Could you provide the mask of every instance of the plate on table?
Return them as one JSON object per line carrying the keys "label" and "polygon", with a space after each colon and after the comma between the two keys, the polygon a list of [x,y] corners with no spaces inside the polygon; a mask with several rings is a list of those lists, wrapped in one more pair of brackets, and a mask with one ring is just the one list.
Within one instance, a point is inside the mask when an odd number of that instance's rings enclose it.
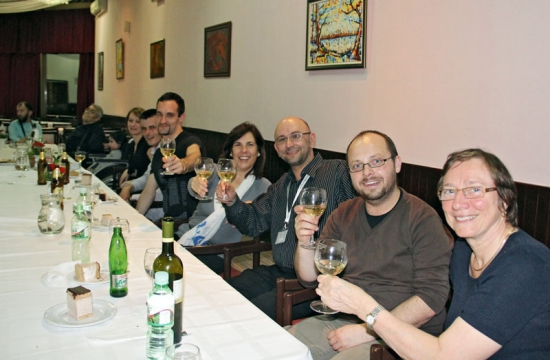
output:
{"label": "plate on table", "polygon": [[46,311],[44,315],[44,320],[51,325],[62,327],[73,327],[73,328],[90,326],[102,323],[108,321],[116,315],[117,309],[115,305],[107,301],[101,300],[93,300],[93,316],[89,318],[78,320],[69,317],[66,302],[57,304],[58,305],[53,306]]}
{"label": "plate on table", "polygon": [[109,271],[107,270],[100,270],[100,279],[94,279],[87,281],[81,281],[76,279],[74,271],[70,272],[67,276],[68,279],[79,284],[86,285],[92,285],[105,283],[109,282]]}

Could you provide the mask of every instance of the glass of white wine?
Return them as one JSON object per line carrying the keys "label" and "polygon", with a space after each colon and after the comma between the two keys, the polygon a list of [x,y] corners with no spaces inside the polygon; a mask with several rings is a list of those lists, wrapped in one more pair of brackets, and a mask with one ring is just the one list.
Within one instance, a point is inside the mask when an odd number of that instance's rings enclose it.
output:
{"label": "glass of white wine", "polygon": [[[347,256],[347,244],[339,240],[331,239],[320,239],[315,250],[314,259],[316,267],[322,274],[326,275],[335,276],[342,272],[347,264],[348,259]],[[311,309],[319,313],[326,314],[333,314],[338,312],[325,305],[322,301],[318,300],[312,302],[310,305]]]}
{"label": "glass of white wine", "polygon": [[[164,136],[160,143],[160,150],[164,158],[168,159],[169,158],[175,153],[176,149],[176,142],[175,140],[171,140]],[[166,168],[164,172],[161,174],[166,175],[175,175],[168,169],[170,168]]]}
{"label": "glass of white wine", "polygon": [[[217,171],[218,175],[222,182],[232,182],[236,175],[237,171],[234,163],[232,159],[224,158],[220,158],[217,163],[218,167]],[[224,192],[223,199],[224,200],[228,197]]]}
{"label": "glass of white wine", "polygon": [[[208,181],[213,174],[215,170],[214,163],[212,159],[208,157],[201,157],[196,160],[194,167],[196,175],[201,179]],[[207,194],[198,200],[210,200],[213,198]]]}
{"label": "glass of white wine", "polygon": [[[82,172],[82,163],[86,158],[86,152],[81,150],[77,150],[76,152],[75,150],[75,160],[79,162],[80,168],[80,172]],[[54,155],[50,155],[50,157],[52,156]],[[52,160],[53,162],[53,159]]]}
{"label": "glass of white wine", "polygon": [[[314,217],[320,217],[324,212],[326,208],[327,204],[327,195],[325,190],[321,188],[313,187],[308,188],[304,188],[301,193],[300,198],[300,203],[304,208],[304,212],[308,215]],[[314,235],[313,233],[308,244],[300,243],[300,247],[307,249],[312,250],[316,249]]]}

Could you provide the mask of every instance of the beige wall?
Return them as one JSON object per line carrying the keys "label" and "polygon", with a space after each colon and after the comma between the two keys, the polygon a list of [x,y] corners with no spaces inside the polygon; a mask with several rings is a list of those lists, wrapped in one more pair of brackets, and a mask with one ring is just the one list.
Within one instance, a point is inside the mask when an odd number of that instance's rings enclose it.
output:
{"label": "beige wall", "polygon": [[[179,92],[186,100],[188,126],[227,132],[236,124],[246,120],[257,124],[266,138],[273,139],[274,124],[285,115],[296,115],[305,118],[317,134],[319,148],[343,152],[351,138],[362,129],[378,129],[393,137],[405,162],[441,168],[448,153],[461,148],[479,146],[496,153],[507,165],[517,181],[550,186],[550,166],[546,165],[550,152],[550,65],[550,21],[550,1],[544,0],[452,0],[370,0],[368,4],[367,69],[332,70],[308,72],[304,70],[306,15],[306,0],[167,0],[160,4],[146,0],[118,0],[109,2],[108,12],[96,20],[96,51],[105,51],[105,82],[103,91],[96,91],[96,101],[110,114],[124,115],[133,106],[154,107],[156,98],[166,91]],[[230,78],[203,78],[203,28],[227,21],[233,22],[232,70]],[[166,78],[149,79],[149,44],[164,38],[166,42]],[[121,37],[125,43],[125,78],[116,81],[114,59],[115,41]],[[124,32],[124,21],[131,21],[131,33]]]}

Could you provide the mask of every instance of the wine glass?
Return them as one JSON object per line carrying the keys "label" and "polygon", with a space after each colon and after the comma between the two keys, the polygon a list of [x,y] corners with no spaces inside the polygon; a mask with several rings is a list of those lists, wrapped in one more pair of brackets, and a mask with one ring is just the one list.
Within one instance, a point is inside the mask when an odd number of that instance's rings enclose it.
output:
{"label": "wine glass", "polygon": [[[17,149],[15,159],[15,166],[16,170],[25,171],[27,171],[29,167],[29,159],[26,150]],[[18,177],[22,178],[27,177],[22,172]]]}
{"label": "wine glass", "polygon": [[79,162],[80,168],[79,172],[82,172],[82,163],[86,158],[86,152],[81,150],[77,150],[76,152],[75,150],[75,160]]}
{"label": "wine glass", "polygon": [[156,258],[161,254],[162,250],[161,248],[149,248],[145,250],[144,261],[144,267],[145,271],[150,278],[154,281],[153,268],[153,264]]}
{"label": "wine glass", "polygon": [[[339,240],[331,239],[320,239],[315,250],[314,259],[316,267],[322,274],[326,275],[335,276],[342,272],[347,264],[347,260],[346,243]],[[310,305],[311,309],[322,314],[333,314],[338,312],[325,305],[322,301],[318,300],[312,302]]]}
{"label": "wine glass", "polygon": [[[236,175],[237,170],[232,159],[222,158],[221,157],[218,161],[218,167],[217,172],[222,182],[232,182]],[[227,197],[227,196],[224,192],[223,199],[224,201]]]}
{"label": "wine glass", "polygon": [[130,239],[130,228],[129,221],[126,219],[120,218],[118,217],[109,221],[109,229],[111,234],[113,233],[114,227],[120,227],[122,235],[126,244],[127,245]]}
{"label": "wine glass", "polygon": [[[212,159],[207,157],[202,157],[197,159],[194,166],[195,172],[198,177],[206,181],[211,177],[215,169],[215,167]],[[206,194],[198,200],[210,200],[213,198]]]}
{"label": "wine glass", "polygon": [[[176,149],[176,142],[175,140],[171,140],[164,136],[160,143],[160,150],[164,158],[168,159],[169,158],[175,153]],[[171,172],[168,167],[167,167],[163,173],[161,174],[166,175],[173,175],[175,174]]]}
{"label": "wine glass", "polygon": [[[301,193],[300,198],[300,203],[304,208],[304,212],[308,215],[314,217],[320,217],[324,212],[326,208],[327,204],[327,195],[325,190],[321,188],[312,187],[308,188],[304,188]],[[314,235],[312,233],[309,243],[305,244],[300,242],[300,247],[307,249],[312,250],[316,249]]]}
{"label": "wine glass", "polygon": [[179,343],[169,346],[166,350],[166,359],[173,360],[201,360],[201,356],[199,347],[193,344],[187,343]]}

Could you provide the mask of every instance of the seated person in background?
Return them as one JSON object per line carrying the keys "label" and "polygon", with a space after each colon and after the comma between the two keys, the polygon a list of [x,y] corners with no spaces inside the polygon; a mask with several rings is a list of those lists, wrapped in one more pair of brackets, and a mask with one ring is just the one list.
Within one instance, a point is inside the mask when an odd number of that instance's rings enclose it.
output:
{"label": "seated person in background", "polygon": [[37,140],[42,139],[42,128],[38,121],[32,120],[31,117],[33,113],[33,107],[29,102],[23,101],[18,103],[16,107],[17,119],[15,119],[9,124],[8,131],[10,140],[14,143],[24,143],[28,137]]}
{"label": "seated person in background", "polygon": [[[181,238],[177,241],[184,246],[230,243],[241,241],[242,234],[234,227],[227,222],[222,204],[215,197],[215,189],[220,180],[216,170],[208,182],[196,176],[191,179],[188,184],[188,190],[192,196],[200,198],[207,194],[214,200],[200,201],[188,224],[182,224],[176,233]],[[235,127],[229,134],[223,146],[223,152],[220,157],[233,159],[237,172],[232,184],[237,190],[241,199],[249,202],[253,200],[259,195],[265,192],[271,183],[262,176],[265,159],[264,139],[255,125],[245,122]],[[221,273],[223,269],[223,257],[216,255],[204,255],[196,257],[217,273]]]}
{"label": "seated person in background", "polygon": [[[74,154],[76,150],[86,151],[87,155],[94,154],[104,154],[104,148],[103,144],[105,140],[105,135],[100,121],[103,115],[103,110],[98,104],[91,104],[84,112],[82,116],[82,124],[73,130],[66,141],[66,148],[68,155],[74,158]],[[91,160],[87,156],[86,161]]]}
{"label": "seated person in background", "polygon": [[[342,240],[347,246],[348,262],[342,273],[342,278],[373,294],[379,303],[386,307],[397,317],[414,327],[418,327],[430,334],[438,335],[442,331],[445,318],[445,306],[449,293],[449,265],[453,238],[434,209],[418,198],[406,192],[397,186],[397,175],[401,167],[401,159],[393,142],[388,136],[376,131],[364,131],[357,135],[348,146],[347,159],[352,183],[359,196],[340,205],[329,217],[319,238]],[[291,327],[289,331],[310,348],[313,359],[367,359],[372,344],[378,342],[378,336],[364,321],[366,313],[358,317],[338,313],[329,317],[321,316],[311,317]],[[305,287],[315,287],[318,273],[314,260],[314,251],[297,246],[295,257],[295,267],[299,279]],[[317,227],[318,218],[304,214],[302,206],[297,206],[295,225],[298,241],[307,243]]]}
{"label": "seated person in background", "polygon": [[[194,176],[194,163],[201,155],[206,153],[200,139],[183,129],[183,123],[185,119],[185,104],[183,98],[175,93],[168,92],[161,96],[157,102],[158,131],[160,135],[176,141],[176,150],[174,155],[165,158],[160,151],[155,152],[151,165],[151,171],[145,187],[136,206],[137,211],[142,214],[146,214],[155,198],[156,189],[160,188],[163,194],[163,210],[165,215],[174,217],[176,224],[187,219],[192,215],[196,208],[197,200],[190,196],[187,190],[187,184],[189,179]],[[164,175],[165,171],[172,175]]]}
{"label": "seated person in background", "polygon": [[150,147],[147,143],[146,139],[142,136],[142,132],[140,122],[140,117],[144,110],[143,108],[137,107],[129,111],[126,117],[127,130],[130,137],[127,144],[124,147],[122,158],[128,160],[128,169],[124,171],[119,180],[119,185],[122,185],[126,181],[142,176],[146,170],[150,162],[148,155]]}
{"label": "seated person in background", "polygon": [[[108,147],[110,151],[105,157],[98,159],[103,159],[120,160],[122,156],[122,153],[120,149],[123,144],[127,141],[126,132],[122,130],[120,130],[109,135]],[[113,163],[98,161],[94,160],[93,164],[87,169],[96,175],[102,170],[111,166]]]}
{"label": "seated person in background", "polygon": [[[319,276],[319,286],[317,291],[327,305],[334,309],[355,315],[370,322],[375,332],[404,359],[550,359],[550,249],[518,228],[517,218],[518,214],[517,193],[513,179],[503,163],[494,155],[479,149],[469,149],[450,154],[444,166],[438,193],[448,223],[460,238],[456,241],[451,260],[450,274],[453,292],[450,308],[445,324],[446,329],[438,338],[422,332],[380,307],[370,289],[361,289],[344,280],[335,277]],[[378,313],[368,318],[374,309],[380,309]]]}
{"label": "seated person in background", "polygon": [[[161,139],[161,136],[158,131],[158,119],[156,115],[156,109],[150,109],[141,113],[140,118],[140,126],[142,134],[142,139],[144,139],[149,147],[147,153],[151,158],[157,149]],[[144,189],[151,171],[151,163],[149,162],[145,172],[139,177],[132,180],[128,180],[121,184],[121,190],[119,195],[125,200],[129,201],[133,193],[139,193]],[[160,219],[163,215],[162,208],[150,208],[145,215],[148,218],[153,221]],[[154,202],[162,201],[162,193],[158,190],[156,191]]]}

